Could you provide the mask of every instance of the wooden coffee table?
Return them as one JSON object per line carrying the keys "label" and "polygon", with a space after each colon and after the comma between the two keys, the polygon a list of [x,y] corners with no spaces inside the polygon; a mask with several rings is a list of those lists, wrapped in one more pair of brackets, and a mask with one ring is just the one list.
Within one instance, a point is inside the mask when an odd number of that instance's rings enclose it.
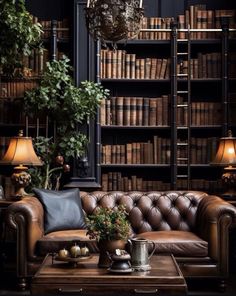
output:
{"label": "wooden coffee table", "polygon": [[102,269],[97,267],[98,260],[98,256],[94,255],[90,258],[80,262],[76,267],[74,267],[67,263],[58,261],[52,261],[52,257],[48,255],[43,262],[39,270],[32,279],[31,286],[31,293],[40,295],[51,294],[74,294],[79,295],[80,293],[84,295],[108,295],[159,294],[187,294],[187,286],[184,278],[173,256],[171,255],[153,255],[150,261],[151,269],[152,270],[143,272],[121,273],[117,274],[109,273],[107,269]]}

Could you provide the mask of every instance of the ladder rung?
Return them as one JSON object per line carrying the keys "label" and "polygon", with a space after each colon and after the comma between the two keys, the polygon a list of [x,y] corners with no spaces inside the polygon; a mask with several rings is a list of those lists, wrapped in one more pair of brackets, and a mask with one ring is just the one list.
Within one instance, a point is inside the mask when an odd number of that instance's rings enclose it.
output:
{"label": "ladder rung", "polygon": [[188,175],[177,175],[177,178],[188,178]]}
{"label": "ladder rung", "polygon": [[188,129],[188,127],[186,126],[177,126],[177,129]]}
{"label": "ladder rung", "polygon": [[189,40],[187,39],[177,39],[177,42],[187,42]]}
{"label": "ladder rung", "polygon": [[189,75],[187,74],[181,73],[176,75],[179,77],[187,77]]}
{"label": "ladder rung", "polygon": [[188,107],[190,105],[186,104],[179,104],[177,105],[178,109],[180,107]]}
{"label": "ladder rung", "polygon": [[185,157],[186,158],[182,157],[178,157],[180,158],[177,158],[177,160],[182,160],[187,161],[189,159]]}
{"label": "ladder rung", "polygon": [[188,146],[190,144],[187,143],[179,142],[178,141],[177,146]]}
{"label": "ladder rung", "polygon": [[177,91],[177,94],[186,94],[190,91]]}
{"label": "ladder rung", "polygon": [[178,53],[176,54],[178,55],[188,55],[188,52],[180,52]]}

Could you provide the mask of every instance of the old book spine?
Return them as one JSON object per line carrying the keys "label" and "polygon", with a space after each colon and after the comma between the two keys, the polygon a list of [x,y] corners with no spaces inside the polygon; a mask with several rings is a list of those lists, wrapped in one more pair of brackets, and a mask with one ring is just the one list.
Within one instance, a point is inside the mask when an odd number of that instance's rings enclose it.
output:
{"label": "old book spine", "polygon": [[115,107],[116,111],[116,124],[119,125],[123,125],[123,104],[124,98],[122,97],[117,97],[116,99],[116,103]]}
{"label": "old book spine", "polygon": [[111,107],[110,105],[111,111],[111,123],[112,125],[116,125],[117,123],[117,102],[116,104],[117,98],[115,97],[111,97]]}
{"label": "old book spine", "polygon": [[125,126],[129,126],[130,124],[130,97],[125,97],[123,101],[123,123]]}
{"label": "old book spine", "polygon": [[137,97],[136,100],[136,125],[141,126],[143,125],[143,98],[141,97]]}
{"label": "old book spine", "polygon": [[135,79],[136,77],[135,68],[136,58],[136,54],[130,54],[130,77],[131,79]]}
{"label": "old book spine", "polygon": [[156,116],[157,106],[157,102],[156,98],[150,98],[149,101],[149,125],[152,126],[156,126]]}
{"label": "old book spine", "polygon": [[144,98],[143,101],[143,124],[144,126],[148,126],[149,122],[149,98]]}
{"label": "old book spine", "polygon": [[130,100],[130,124],[131,126],[135,126],[136,124],[136,119],[137,115],[136,108],[136,97],[131,97]]}
{"label": "old book spine", "polygon": [[130,65],[131,55],[127,53],[126,52],[125,59],[125,77],[126,79],[130,79],[131,77],[131,71],[130,71],[131,69]]}

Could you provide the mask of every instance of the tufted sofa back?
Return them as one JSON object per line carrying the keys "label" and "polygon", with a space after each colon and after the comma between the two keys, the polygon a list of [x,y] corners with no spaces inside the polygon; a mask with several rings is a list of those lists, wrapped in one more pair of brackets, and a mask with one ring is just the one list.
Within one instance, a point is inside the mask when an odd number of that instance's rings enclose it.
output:
{"label": "tufted sofa back", "polygon": [[136,234],[149,231],[174,230],[193,231],[196,227],[196,215],[200,201],[208,195],[206,193],[197,191],[167,191],[163,192],[159,191],[145,192],[121,192],[117,191],[111,192],[96,191],[92,192],[81,192],[82,205],[86,216],[94,213],[97,208],[102,207],[114,208],[120,204],[124,204],[128,213],[128,218],[131,223],[132,231]]}

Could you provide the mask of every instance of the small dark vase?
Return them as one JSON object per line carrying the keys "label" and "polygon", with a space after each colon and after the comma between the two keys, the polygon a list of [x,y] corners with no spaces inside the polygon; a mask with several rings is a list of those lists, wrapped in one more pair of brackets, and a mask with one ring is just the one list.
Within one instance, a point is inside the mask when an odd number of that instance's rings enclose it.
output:
{"label": "small dark vase", "polygon": [[102,268],[106,268],[110,267],[111,263],[111,259],[109,258],[109,254],[114,254],[114,253],[116,249],[120,249],[124,250],[126,245],[127,241],[121,240],[100,240],[98,243],[98,247],[100,252],[99,255],[98,267]]}

